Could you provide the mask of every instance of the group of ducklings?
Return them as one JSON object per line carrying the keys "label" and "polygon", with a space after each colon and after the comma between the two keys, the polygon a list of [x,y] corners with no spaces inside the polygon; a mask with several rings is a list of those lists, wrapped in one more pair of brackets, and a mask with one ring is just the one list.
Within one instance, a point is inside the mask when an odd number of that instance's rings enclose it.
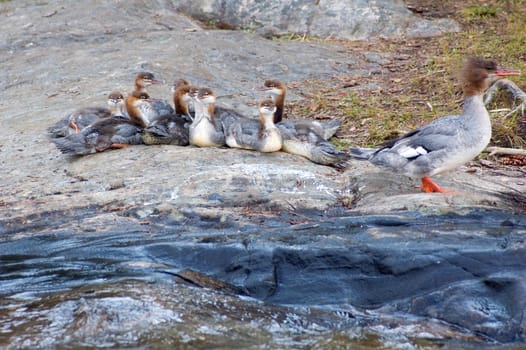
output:
{"label": "group of ducklings", "polygon": [[376,148],[350,147],[347,153],[336,149],[328,140],[340,126],[340,121],[321,122],[307,119],[283,120],[283,112],[286,89],[285,85],[275,80],[267,80],[261,90],[266,91],[270,96],[259,103],[260,121],[248,118],[232,110],[215,106],[216,96],[210,88],[196,88],[184,80],[177,81],[174,88],[174,109],[166,102],[150,99],[144,87],[157,82],[151,73],[138,73],[135,82],[135,90],[124,100],[122,94],[112,93],[109,97],[109,109],[92,108],[74,113],[64,118],[49,129],[53,141],[62,152],[73,154],[87,154],[138,143],[154,144],[165,143],[203,147],[218,147],[225,146],[267,152],[283,151],[305,157],[316,163],[336,166],[345,165],[349,157],[366,161],[390,171],[421,179],[421,190],[428,192],[452,192],[443,189],[431,180],[430,176],[451,170],[473,159],[483,151],[490,141],[492,129],[490,116],[484,104],[483,96],[486,89],[496,81],[505,77],[521,75],[520,70],[503,68],[494,61],[478,57],[469,57],[462,71],[463,109],[461,114],[445,116],[393,140],[388,141]]}
{"label": "group of ducklings", "polygon": [[216,105],[216,95],[211,88],[199,88],[182,79],[176,80],[173,86],[173,106],[166,101],[151,98],[145,89],[148,85],[161,83],[150,72],[140,72],[135,79],[135,88],[126,98],[119,92],[111,92],[108,97],[108,108],[96,107],[83,108],[64,117],[47,129],[52,141],[60,151],[66,154],[83,155],[138,144],[169,144],[182,146],[191,145],[199,147],[222,147],[239,148],[267,153],[281,151],[299,155],[319,164],[340,166],[350,157],[347,153],[339,150],[327,140],[332,137],[341,124],[339,120],[321,121],[307,119],[283,120],[283,115],[286,87],[281,81],[267,79],[259,90],[268,93],[268,97],[260,101],[258,105],[259,119],[247,117],[231,109]]}

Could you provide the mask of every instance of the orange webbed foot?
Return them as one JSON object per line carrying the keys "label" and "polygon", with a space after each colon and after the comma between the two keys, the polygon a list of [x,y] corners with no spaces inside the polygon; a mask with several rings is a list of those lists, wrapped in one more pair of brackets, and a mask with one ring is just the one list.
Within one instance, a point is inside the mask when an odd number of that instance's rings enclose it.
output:
{"label": "orange webbed foot", "polygon": [[421,190],[428,193],[436,192],[441,193],[455,193],[455,191],[442,189],[439,185],[432,181],[429,176],[426,176],[422,178]]}
{"label": "orange webbed foot", "polygon": [[130,146],[127,144],[116,143],[112,144],[109,148],[118,149],[124,148]]}
{"label": "orange webbed foot", "polygon": [[75,131],[75,133],[80,133],[80,129],[76,123],[75,121],[70,121],[70,124],[69,122],[70,127],[74,129]]}

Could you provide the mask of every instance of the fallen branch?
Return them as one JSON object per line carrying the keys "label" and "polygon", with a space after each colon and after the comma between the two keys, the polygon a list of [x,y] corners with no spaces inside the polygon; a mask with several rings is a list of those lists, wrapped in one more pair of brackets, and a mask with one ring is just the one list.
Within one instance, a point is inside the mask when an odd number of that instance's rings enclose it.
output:
{"label": "fallen branch", "polygon": [[484,104],[487,105],[493,100],[495,92],[499,89],[505,89],[511,92],[515,101],[519,100],[523,101],[519,105],[506,115],[504,118],[506,118],[512,115],[520,109],[523,116],[526,105],[526,93],[522,90],[513,82],[507,79],[502,79],[495,82],[486,92],[484,100]]}
{"label": "fallen branch", "polygon": [[496,81],[487,91],[485,95],[484,103],[487,105],[492,101],[494,93],[500,88],[509,90],[512,94],[515,99],[525,101],[526,99],[526,93],[519,88],[515,83],[507,79],[502,79]]}
{"label": "fallen branch", "polygon": [[512,148],[508,148],[492,146],[486,148],[486,151],[488,151],[490,156],[499,155],[522,155],[526,156],[526,150],[522,149]]}

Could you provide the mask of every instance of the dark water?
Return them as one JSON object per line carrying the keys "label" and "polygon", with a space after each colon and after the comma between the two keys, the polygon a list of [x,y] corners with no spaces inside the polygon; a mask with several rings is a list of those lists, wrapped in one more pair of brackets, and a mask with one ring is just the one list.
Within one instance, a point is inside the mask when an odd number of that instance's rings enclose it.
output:
{"label": "dark water", "polygon": [[206,229],[169,225],[121,227],[104,234],[81,234],[65,230],[49,234],[42,230],[32,236],[31,228],[5,232],[0,241],[0,346],[7,348],[160,348],[279,349],[412,348],[520,348],[525,341],[526,279],[525,218],[519,215],[491,212],[461,216],[423,217],[416,215],[373,217],[341,217],[294,225],[267,223],[243,228],[206,223]]}

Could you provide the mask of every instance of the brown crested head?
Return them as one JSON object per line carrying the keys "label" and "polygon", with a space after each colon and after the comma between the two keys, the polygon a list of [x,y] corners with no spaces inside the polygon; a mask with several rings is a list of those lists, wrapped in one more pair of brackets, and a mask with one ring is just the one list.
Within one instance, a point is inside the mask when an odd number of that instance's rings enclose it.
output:
{"label": "brown crested head", "polygon": [[124,97],[122,93],[118,91],[112,91],[108,96],[108,100],[112,101],[112,102],[116,103],[120,101],[124,100]]}
{"label": "brown crested head", "polygon": [[136,76],[135,81],[136,89],[144,88],[146,86],[153,84],[158,84],[161,82],[157,80],[156,80],[153,73],[147,72],[139,72]]}
{"label": "brown crested head", "polygon": [[173,97],[175,109],[176,113],[183,114],[188,114],[188,102],[191,98],[191,90],[192,86],[188,84],[182,84],[177,87],[174,92]]}
{"label": "brown crested head", "polygon": [[174,94],[175,98],[176,98],[182,101],[187,101],[192,98],[193,94],[197,95],[197,94],[196,90],[193,90],[191,85],[183,85],[181,86],[180,86],[176,89]]}
{"label": "brown crested head", "polygon": [[279,123],[283,118],[284,105],[285,101],[287,87],[281,81],[273,79],[265,80],[263,87],[258,90],[269,92],[268,93],[273,100],[276,106],[276,111],[274,115],[274,122]]}
{"label": "brown crested head", "polygon": [[176,79],[173,84],[173,88],[176,89],[180,87],[181,86],[190,86],[189,80],[188,82],[187,80],[180,78],[182,79]]}
{"label": "brown crested head", "polygon": [[197,97],[198,102],[202,105],[207,109],[208,113],[214,123],[214,114],[216,98],[215,94],[212,89],[208,88],[201,88],[198,90]]}
{"label": "brown crested head", "polygon": [[276,109],[276,107],[272,99],[268,98],[261,101],[260,100],[259,107],[259,111],[262,113],[274,113]]}
{"label": "brown crested head", "polygon": [[198,93],[200,89],[199,87],[192,85],[191,85],[189,89],[189,93],[190,97],[197,99]]}
{"label": "brown crested head", "polygon": [[[176,96],[182,96],[187,94],[191,94],[192,90],[192,86],[190,85],[181,85],[177,87],[174,92]],[[197,90],[198,92],[198,89]]]}
{"label": "brown crested head", "polygon": [[285,86],[281,81],[272,79],[270,80],[265,80],[264,85],[265,87],[272,88],[277,88],[284,89],[285,87]]}
{"label": "brown crested head", "polygon": [[484,92],[492,83],[501,78],[507,76],[519,75],[521,71],[502,68],[496,62],[479,57],[470,57],[467,61],[462,72],[463,84],[463,88],[465,95],[482,95]]}
{"label": "brown crested head", "polygon": [[273,79],[269,79],[271,80],[265,80],[264,82],[264,86],[260,90],[264,91],[268,91],[275,94],[284,94],[286,91],[286,86],[281,81]]}
{"label": "brown crested head", "polygon": [[108,107],[112,115],[122,115],[123,111],[124,103],[125,105],[124,97],[122,93],[118,91],[112,91],[108,96],[108,101],[107,99]]}
{"label": "brown crested head", "polygon": [[215,94],[212,89],[208,88],[200,88],[197,93],[197,97],[200,101],[201,100],[207,99],[212,97],[215,98]]}
{"label": "brown crested head", "polygon": [[128,96],[125,103],[128,114],[131,121],[137,125],[141,127],[145,127],[146,123],[143,119],[142,114],[139,110],[139,107],[142,101],[149,102],[149,96],[146,92],[142,91],[135,90],[130,94]]}
{"label": "brown crested head", "polygon": [[270,124],[274,124],[274,115],[276,111],[276,106],[273,100],[269,98],[261,101],[260,102],[258,106],[260,116],[262,124],[266,125],[270,123]]}

